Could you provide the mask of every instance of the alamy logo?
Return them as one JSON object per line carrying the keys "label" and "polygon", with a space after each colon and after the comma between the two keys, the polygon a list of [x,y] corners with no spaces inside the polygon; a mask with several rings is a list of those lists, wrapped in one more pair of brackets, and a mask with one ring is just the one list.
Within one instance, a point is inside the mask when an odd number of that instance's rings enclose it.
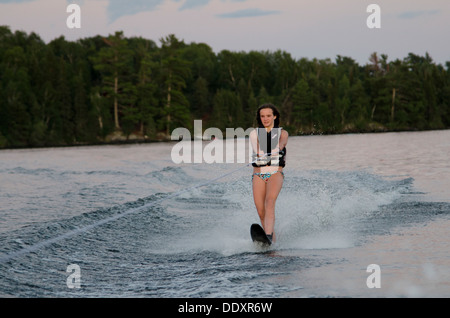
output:
{"label": "alamy logo", "polygon": [[79,5],[75,4],[71,4],[67,6],[66,12],[71,14],[67,17],[66,24],[69,29],[80,28],[81,28],[81,9]]}
{"label": "alamy logo", "polygon": [[367,273],[371,273],[367,279],[366,282],[367,287],[371,289],[376,288],[378,289],[381,288],[381,269],[379,265],[375,264],[372,264],[367,267]]}
{"label": "alamy logo", "polygon": [[72,265],[67,266],[66,273],[71,273],[67,278],[66,283],[67,287],[71,289],[75,288],[77,289],[81,288],[81,270],[79,266],[75,264],[70,264]]}
{"label": "alamy logo", "polygon": [[367,8],[367,13],[371,13],[367,19],[366,23],[368,28],[372,29],[377,28],[377,29],[381,28],[381,9],[379,5],[375,4],[370,4]]}
{"label": "alamy logo", "polygon": [[[250,163],[255,159],[255,155],[266,157],[269,161],[271,156],[279,155],[275,153],[267,155],[277,148],[280,136],[279,132],[281,128],[273,128],[270,132],[269,137],[272,141],[270,143],[273,149],[267,149],[268,142],[267,138],[268,134],[264,128],[259,129],[258,134],[256,128],[249,128],[245,130],[242,128],[226,128],[226,138],[224,138],[222,131],[218,128],[208,128],[203,132],[201,120],[195,120],[193,137],[187,128],[177,128],[171,133],[171,141],[180,141],[172,148],[171,155],[171,159],[175,164],[188,163],[205,163],[209,164],[218,163]],[[207,140],[207,144],[202,142]]]}

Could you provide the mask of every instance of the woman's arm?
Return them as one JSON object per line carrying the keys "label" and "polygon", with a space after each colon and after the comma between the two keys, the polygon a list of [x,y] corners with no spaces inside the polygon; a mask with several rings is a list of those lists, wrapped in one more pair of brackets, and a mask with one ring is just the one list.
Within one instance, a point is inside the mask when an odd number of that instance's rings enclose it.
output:
{"label": "woman's arm", "polygon": [[288,142],[288,138],[289,134],[288,133],[286,130],[282,130],[279,142],[279,149],[281,149],[281,150],[285,148]]}

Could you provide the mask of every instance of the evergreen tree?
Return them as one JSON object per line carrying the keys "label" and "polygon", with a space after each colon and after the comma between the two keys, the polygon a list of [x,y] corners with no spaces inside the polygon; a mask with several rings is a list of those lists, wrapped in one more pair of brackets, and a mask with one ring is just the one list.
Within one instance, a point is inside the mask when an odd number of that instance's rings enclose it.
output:
{"label": "evergreen tree", "polygon": [[444,127],[450,127],[450,61],[446,63],[446,70],[442,69],[442,76],[441,74],[442,82],[442,88],[440,94],[440,101],[439,108],[441,113],[442,121]]}
{"label": "evergreen tree", "polygon": [[127,40],[124,37],[123,32],[116,32],[115,35],[111,35],[107,38],[102,39],[108,46],[101,48],[99,52],[91,58],[95,70],[99,71],[102,77],[101,89],[103,96],[112,99],[114,119],[114,126],[116,130],[121,130],[120,119],[120,106],[129,107],[134,103],[136,96],[135,87],[131,81],[129,72],[131,68],[131,64],[132,53],[128,46]]}
{"label": "evergreen tree", "polygon": [[358,78],[355,83],[351,86],[349,90],[348,95],[350,99],[350,107],[347,114],[347,120],[354,125],[357,130],[363,130],[366,126],[369,121],[369,115],[366,105],[369,105],[369,97],[366,93],[364,89],[362,81]]}
{"label": "evergreen tree", "polygon": [[240,99],[238,95],[234,92],[230,90],[226,89],[220,89],[216,94],[214,98],[213,109],[213,113],[212,115],[214,127],[216,127],[224,131],[226,128],[237,127],[243,127],[243,126],[235,124],[243,121],[244,115],[242,108]]}
{"label": "evergreen tree", "polygon": [[338,83],[338,93],[336,101],[336,110],[339,115],[339,119],[340,119],[339,123],[340,127],[344,127],[346,123],[347,112],[348,113],[350,109],[350,99],[349,94],[350,86],[350,82],[347,76],[345,75],[344,74]]}
{"label": "evergreen tree", "polygon": [[161,49],[161,83],[164,94],[164,110],[165,120],[164,124],[167,137],[169,136],[172,130],[181,126],[191,126],[190,122],[189,103],[183,91],[186,87],[186,80],[190,75],[190,63],[182,58],[182,50],[185,46],[184,42],[178,40],[173,34],[161,39],[162,46]]}
{"label": "evergreen tree", "polygon": [[304,79],[300,79],[295,86],[292,95],[292,101],[293,105],[292,114],[292,118],[291,123],[300,131],[308,130],[310,133],[313,129],[313,116],[312,97],[310,89],[308,83]]}
{"label": "evergreen tree", "polygon": [[3,143],[12,146],[27,146],[31,128],[32,121],[29,113],[30,103],[34,98],[31,86],[31,80],[28,74],[26,54],[23,48],[19,46],[11,46],[3,55],[3,62],[4,66],[2,76],[2,81],[3,101],[1,109],[3,118],[2,123],[4,133],[2,133],[3,137]]}
{"label": "evergreen tree", "polygon": [[136,107],[132,108],[128,108],[128,112],[125,114],[124,119],[132,127],[137,126],[140,134],[143,136],[151,136],[151,139],[155,137],[157,133],[155,125],[155,118],[158,112],[157,85],[156,77],[158,65],[156,58],[156,47],[153,41],[147,41],[139,38],[135,49],[138,69],[136,89],[137,95]]}
{"label": "evergreen tree", "polygon": [[197,118],[201,118],[205,116],[209,117],[211,109],[210,103],[209,90],[208,84],[207,80],[202,77],[198,77],[193,85],[192,104],[191,108],[192,110],[192,114]]}

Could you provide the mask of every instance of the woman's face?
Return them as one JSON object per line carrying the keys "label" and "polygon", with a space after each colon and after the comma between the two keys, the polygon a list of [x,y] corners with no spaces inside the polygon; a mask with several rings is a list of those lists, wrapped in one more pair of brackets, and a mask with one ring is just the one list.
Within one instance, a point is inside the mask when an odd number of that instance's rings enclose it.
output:
{"label": "woman's face", "polygon": [[265,128],[269,128],[273,127],[274,123],[274,121],[276,118],[276,116],[274,116],[273,111],[271,108],[265,108],[260,110],[260,118],[262,123]]}

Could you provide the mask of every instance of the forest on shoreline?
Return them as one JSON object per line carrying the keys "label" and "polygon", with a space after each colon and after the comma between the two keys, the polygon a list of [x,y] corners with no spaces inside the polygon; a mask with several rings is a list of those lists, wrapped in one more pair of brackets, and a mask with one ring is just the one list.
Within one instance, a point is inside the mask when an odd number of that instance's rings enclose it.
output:
{"label": "forest on shoreline", "polygon": [[404,59],[389,60],[385,54],[372,53],[365,65],[359,65],[353,58],[338,55],[334,61],[327,59],[295,59],[287,52],[280,50],[274,52],[264,51],[234,52],[226,50],[216,53],[205,43],[187,43],[170,34],[157,42],[139,37],[126,37],[119,31],[114,34],[68,41],[62,36],[46,44],[36,33],[12,32],[8,26],[0,26],[0,148],[61,146],[121,142],[129,140],[147,141],[168,140],[174,128],[183,127],[193,130],[194,119],[203,120],[203,128],[216,127],[222,130],[241,127],[245,129],[255,126],[255,112],[259,105],[270,102],[279,108],[281,115],[281,126],[293,135],[444,129],[450,128],[450,60],[445,66],[434,63],[430,55],[420,56],[410,52]]}

